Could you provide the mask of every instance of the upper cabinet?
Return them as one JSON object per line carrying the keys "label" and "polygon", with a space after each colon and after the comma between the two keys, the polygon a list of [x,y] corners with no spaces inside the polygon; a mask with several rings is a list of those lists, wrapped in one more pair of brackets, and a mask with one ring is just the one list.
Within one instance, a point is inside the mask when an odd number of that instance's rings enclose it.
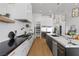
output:
{"label": "upper cabinet", "polygon": [[0,15],[2,15],[6,14],[7,11],[6,11],[8,4],[6,3],[0,3]]}
{"label": "upper cabinet", "polygon": [[30,21],[32,20],[32,5],[29,3],[9,3],[7,9],[7,13],[11,14],[10,15],[10,18],[17,19],[26,19]]}
{"label": "upper cabinet", "polygon": [[0,3],[0,15],[4,15],[9,14],[11,16],[8,18],[13,19],[17,20],[16,19],[18,20],[21,19],[29,20],[28,21],[32,22],[32,7],[31,3]]}

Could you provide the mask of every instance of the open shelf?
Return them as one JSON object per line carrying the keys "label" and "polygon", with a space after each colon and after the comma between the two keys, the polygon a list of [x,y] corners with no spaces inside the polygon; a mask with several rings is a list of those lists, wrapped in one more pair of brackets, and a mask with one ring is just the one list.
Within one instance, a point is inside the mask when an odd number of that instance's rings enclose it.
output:
{"label": "open shelf", "polygon": [[10,19],[10,18],[4,16],[0,16],[0,22],[9,23],[15,23],[15,21]]}

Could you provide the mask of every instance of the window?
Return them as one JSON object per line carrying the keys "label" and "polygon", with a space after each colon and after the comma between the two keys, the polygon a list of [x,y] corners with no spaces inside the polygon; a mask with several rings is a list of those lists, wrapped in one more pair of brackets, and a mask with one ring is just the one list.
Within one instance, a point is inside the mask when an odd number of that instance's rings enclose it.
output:
{"label": "window", "polygon": [[75,17],[79,16],[79,8],[73,8],[72,11],[72,17],[74,17],[77,16]]}

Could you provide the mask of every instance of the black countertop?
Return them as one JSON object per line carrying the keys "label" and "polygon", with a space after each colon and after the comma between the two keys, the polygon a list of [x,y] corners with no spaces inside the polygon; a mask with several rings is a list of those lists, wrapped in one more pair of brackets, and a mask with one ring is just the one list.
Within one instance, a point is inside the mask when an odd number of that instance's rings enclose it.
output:
{"label": "black countertop", "polygon": [[32,36],[31,34],[30,38],[24,37],[25,38],[21,37],[17,37],[15,40],[15,44],[14,42],[13,46],[10,47],[8,44],[9,40],[5,41],[0,43],[0,56],[6,56],[7,55],[20,45],[22,43],[26,40],[31,38]]}

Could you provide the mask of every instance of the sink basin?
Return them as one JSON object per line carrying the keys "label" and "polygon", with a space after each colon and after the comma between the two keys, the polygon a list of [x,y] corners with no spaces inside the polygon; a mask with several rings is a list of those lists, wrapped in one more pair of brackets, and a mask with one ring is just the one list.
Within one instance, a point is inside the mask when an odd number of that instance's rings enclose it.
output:
{"label": "sink basin", "polygon": [[57,35],[51,35],[54,37],[60,37]]}

